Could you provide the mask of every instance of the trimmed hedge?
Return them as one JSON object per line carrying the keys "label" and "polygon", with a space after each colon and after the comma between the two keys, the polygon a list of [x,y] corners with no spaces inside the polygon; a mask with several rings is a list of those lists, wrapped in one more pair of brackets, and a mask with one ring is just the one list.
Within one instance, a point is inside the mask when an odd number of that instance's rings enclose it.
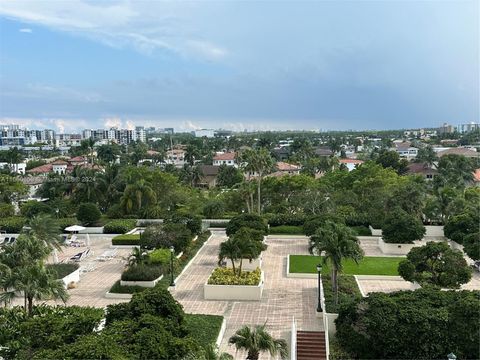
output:
{"label": "trimmed hedge", "polygon": [[103,233],[108,234],[123,234],[135,228],[137,220],[135,219],[114,219],[116,220],[111,220],[105,224],[103,229]]}
{"label": "trimmed hedge", "polygon": [[350,226],[350,227],[354,232],[357,236],[371,236],[372,234],[372,233],[369,227],[360,225],[361,226]]}
{"label": "trimmed hedge", "polygon": [[275,214],[268,219],[268,223],[271,227],[275,227],[284,225],[291,226],[303,226],[306,220],[306,216],[305,215],[297,214],[298,215],[290,214]]}
{"label": "trimmed hedge", "polygon": [[138,265],[131,266],[121,274],[121,280],[126,281],[152,281],[158,278],[162,275],[162,271],[161,267],[156,266],[152,266],[142,264]]}
{"label": "trimmed hedge", "polygon": [[116,236],[112,239],[112,245],[120,245],[118,246],[125,245],[139,245],[140,238],[140,234],[124,234]]}
{"label": "trimmed hedge", "polygon": [[303,228],[302,226],[282,225],[280,226],[271,226],[269,229],[269,234],[280,234],[299,235],[303,235],[304,233]]}
{"label": "trimmed hedge", "polygon": [[215,268],[208,280],[208,284],[215,285],[249,285],[256,286],[260,284],[261,278],[261,272],[260,268],[250,272],[248,271],[242,271],[240,275],[234,273],[232,268]]}
{"label": "trimmed hedge", "polygon": [[138,293],[148,289],[148,288],[140,286],[134,285],[136,286],[122,286],[120,282],[120,279],[113,284],[109,291],[110,293],[131,294]]}
{"label": "trimmed hedge", "polygon": [[79,267],[79,265],[75,263],[59,263],[57,264],[48,264],[47,263],[46,268],[52,270],[56,275],[56,279],[61,279],[77,270]]}
{"label": "trimmed hedge", "polygon": [[5,231],[8,233],[20,233],[23,227],[26,223],[26,219],[22,217],[9,217],[7,218],[1,218],[0,221],[0,230]]}
{"label": "trimmed hedge", "polygon": [[210,228],[226,228],[228,224],[228,221],[223,221],[225,222],[210,222],[209,225]]}
{"label": "trimmed hedge", "polygon": [[185,314],[185,326],[188,332],[188,336],[196,340],[201,346],[205,348],[215,343],[220,331],[222,324],[223,320],[222,316],[215,315],[193,314]]}

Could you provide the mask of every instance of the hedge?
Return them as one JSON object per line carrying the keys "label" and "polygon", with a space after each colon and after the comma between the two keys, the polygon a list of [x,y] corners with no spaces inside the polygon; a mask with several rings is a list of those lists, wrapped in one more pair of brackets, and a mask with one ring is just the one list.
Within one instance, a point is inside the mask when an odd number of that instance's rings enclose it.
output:
{"label": "hedge", "polygon": [[79,267],[79,265],[74,263],[59,263],[57,264],[48,264],[47,263],[46,268],[52,270],[52,272],[56,273],[56,279],[61,279],[77,270]]}
{"label": "hedge", "polygon": [[135,219],[114,219],[116,220],[111,220],[107,223],[105,224],[103,229],[103,233],[108,234],[123,234],[135,228],[137,220]]}
{"label": "hedge", "polygon": [[306,220],[306,216],[305,215],[297,214],[275,214],[268,219],[268,224],[272,227],[280,226],[284,225],[293,226],[303,226]]}
{"label": "hedge", "polygon": [[357,236],[371,236],[372,234],[372,233],[369,227],[360,225],[361,226],[350,226],[350,228],[354,231]]}
{"label": "hedge", "polygon": [[110,289],[109,292],[112,293],[128,294],[132,294],[144,291],[144,290],[148,289],[148,288],[140,286],[134,285],[136,286],[122,286],[120,282],[120,280],[117,280]]}
{"label": "hedge", "polygon": [[225,222],[221,221],[223,222],[210,222],[209,225],[210,228],[226,228],[227,224],[228,226],[228,221],[223,221]]}
{"label": "hedge", "polygon": [[255,286],[260,284],[261,278],[261,272],[260,268],[250,272],[248,271],[242,271],[240,276],[232,271],[234,270],[230,268],[215,268],[208,280],[208,284],[213,285],[250,285]]}
{"label": "hedge", "polygon": [[158,278],[162,275],[162,271],[161,267],[157,266],[152,266],[146,265],[140,264],[142,265],[137,265],[131,266],[121,274],[121,280],[126,281],[152,281]]}
{"label": "hedge", "polygon": [[222,316],[215,315],[195,314],[185,314],[185,326],[188,332],[188,336],[196,340],[199,344],[205,348],[215,343],[220,331],[222,324],[223,320]]}
{"label": "hedge", "polygon": [[302,235],[304,234],[303,227],[301,226],[282,225],[280,226],[271,226],[269,229],[269,234],[283,234],[298,235]]}
{"label": "hedge", "polygon": [[139,245],[140,235],[141,234],[123,234],[121,235],[115,236],[112,240],[112,245]]}
{"label": "hedge", "polygon": [[56,220],[62,232],[65,231],[65,228],[74,225],[78,225],[80,222],[75,218],[62,218]]}
{"label": "hedge", "polygon": [[7,217],[9,218],[4,218],[0,219],[0,230],[5,231],[8,233],[20,233],[22,229],[26,222],[26,219],[22,217]]}

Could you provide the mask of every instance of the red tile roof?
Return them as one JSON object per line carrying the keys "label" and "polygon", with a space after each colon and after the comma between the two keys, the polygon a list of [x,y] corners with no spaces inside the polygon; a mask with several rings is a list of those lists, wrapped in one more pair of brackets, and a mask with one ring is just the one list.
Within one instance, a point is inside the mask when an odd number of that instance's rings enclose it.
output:
{"label": "red tile roof", "polygon": [[236,153],[230,152],[227,153],[217,154],[213,157],[213,160],[217,161],[222,160],[235,160],[236,156]]}
{"label": "red tile roof", "polygon": [[301,168],[297,165],[291,164],[284,162],[277,162],[276,164],[276,168],[280,171],[297,171]]}
{"label": "red tile roof", "polygon": [[473,178],[474,182],[480,182],[480,169],[476,169],[473,174]]}
{"label": "red tile roof", "polygon": [[480,153],[474,151],[467,148],[460,148],[457,147],[449,149],[438,152],[438,157],[442,157],[443,156],[452,154],[457,155],[462,155],[468,157],[480,157]]}
{"label": "red tile roof", "polygon": [[43,174],[48,173],[52,171],[53,167],[52,163],[48,164],[47,164],[36,167],[26,171],[28,172],[26,173],[39,174]]}
{"label": "red tile roof", "polygon": [[356,159],[341,159],[340,158],[339,163],[348,164],[346,163],[357,164],[363,164],[364,162],[364,161]]}
{"label": "red tile roof", "polygon": [[51,163],[53,165],[68,165],[68,162],[59,159]]}

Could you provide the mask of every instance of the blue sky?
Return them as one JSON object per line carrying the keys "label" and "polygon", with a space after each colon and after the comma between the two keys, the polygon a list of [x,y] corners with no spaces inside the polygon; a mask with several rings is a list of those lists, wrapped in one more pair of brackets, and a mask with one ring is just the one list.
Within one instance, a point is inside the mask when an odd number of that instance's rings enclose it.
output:
{"label": "blue sky", "polygon": [[205,127],[234,129],[365,129],[433,127],[445,122],[456,124],[479,120],[479,54],[480,10],[478,0],[430,1],[208,1],[185,2],[88,0],[42,1],[17,1],[0,1],[0,123],[19,122],[32,127],[51,127],[67,131],[90,127],[148,125],[186,130]]}

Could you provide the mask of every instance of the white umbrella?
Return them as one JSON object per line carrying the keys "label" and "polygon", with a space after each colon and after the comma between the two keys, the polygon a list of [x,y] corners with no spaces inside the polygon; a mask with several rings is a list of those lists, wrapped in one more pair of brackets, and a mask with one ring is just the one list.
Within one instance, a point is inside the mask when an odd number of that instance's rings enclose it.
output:
{"label": "white umbrella", "polygon": [[59,263],[58,254],[57,249],[54,249],[53,252],[53,263],[55,264]]}
{"label": "white umbrella", "polygon": [[71,232],[76,232],[81,231],[86,229],[85,227],[78,225],[74,225],[72,226],[66,227],[65,230]]}
{"label": "white umbrella", "polygon": [[88,233],[86,235],[86,245],[89,246],[90,246],[90,237]]}

